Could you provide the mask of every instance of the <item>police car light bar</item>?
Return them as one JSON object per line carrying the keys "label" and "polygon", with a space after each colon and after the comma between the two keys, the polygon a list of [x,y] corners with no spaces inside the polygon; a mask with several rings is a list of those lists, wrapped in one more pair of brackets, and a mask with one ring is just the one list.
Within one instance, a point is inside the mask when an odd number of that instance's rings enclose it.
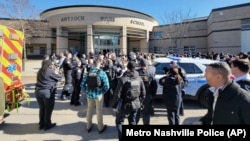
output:
{"label": "police car light bar", "polygon": [[180,61],[182,59],[179,57],[172,56],[170,57],[166,57],[173,60]]}

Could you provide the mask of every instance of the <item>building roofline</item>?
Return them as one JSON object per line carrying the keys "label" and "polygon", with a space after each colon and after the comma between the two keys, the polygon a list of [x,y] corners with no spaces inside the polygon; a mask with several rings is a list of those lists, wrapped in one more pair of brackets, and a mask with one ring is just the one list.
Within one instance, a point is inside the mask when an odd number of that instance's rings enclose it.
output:
{"label": "building roofline", "polygon": [[17,20],[30,21],[39,21],[46,22],[46,20],[32,19],[25,19],[11,18],[1,18],[0,16],[0,20],[12,20],[19,21]]}
{"label": "building roofline", "polygon": [[215,11],[225,10],[229,9],[242,7],[249,6],[250,6],[250,3],[243,3],[245,4],[241,4],[230,6],[224,7],[213,9],[212,9],[211,13]]}
{"label": "building roofline", "polygon": [[208,19],[207,15],[206,17],[199,17],[195,18],[185,19],[181,22],[177,23],[172,23],[161,25],[157,25],[160,27],[172,25],[178,25],[178,24],[191,22],[194,23],[196,22],[207,21]]}
{"label": "building roofline", "polygon": [[141,14],[147,16],[156,20],[155,18],[147,14],[133,10],[124,8],[115,7],[111,6],[95,5],[69,5],[67,6],[61,6],[48,9],[40,13],[40,16],[45,13],[51,11],[60,9],[71,8],[87,7],[94,7],[105,8],[109,8],[123,10],[129,11]]}
{"label": "building roofline", "polygon": [[203,21],[207,21],[208,17],[209,16],[203,16],[205,17],[200,17],[187,19],[184,19],[183,22],[196,22]]}

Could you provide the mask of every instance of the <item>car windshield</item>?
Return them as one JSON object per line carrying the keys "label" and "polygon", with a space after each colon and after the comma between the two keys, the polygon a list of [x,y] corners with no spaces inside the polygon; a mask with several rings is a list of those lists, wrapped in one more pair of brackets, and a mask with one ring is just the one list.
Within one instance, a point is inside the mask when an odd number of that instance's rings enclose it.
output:
{"label": "car windshield", "polygon": [[[183,68],[187,74],[201,74],[203,73],[202,70],[193,63],[178,63],[179,67]],[[169,69],[170,67],[170,63],[155,63],[156,70],[156,74],[160,75],[164,75],[165,74],[165,70],[166,68]]]}
{"label": "car windshield", "polygon": [[161,73],[161,75],[165,74],[165,72],[164,68],[168,68],[169,70],[170,66],[170,63],[155,63],[156,73],[156,74],[160,75]]}

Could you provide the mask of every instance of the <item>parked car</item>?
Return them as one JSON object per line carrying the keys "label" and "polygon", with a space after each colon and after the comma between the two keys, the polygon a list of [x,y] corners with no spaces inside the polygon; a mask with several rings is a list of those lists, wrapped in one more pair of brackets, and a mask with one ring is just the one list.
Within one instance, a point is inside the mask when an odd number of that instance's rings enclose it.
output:
{"label": "parked car", "polygon": [[187,87],[185,89],[186,94],[183,99],[188,99],[197,100],[203,107],[207,107],[207,93],[209,85],[208,86],[207,81],[204,75],[205,75],[205,70],[207,65],[211,63],[216,62],[215,60],[197,58],[193,58],[173,57],[159,57],[161,58],[156,58],[153,60],[156,68],[156,76],[155,76],[158,83],[157,96],[157,97],[161,95],[162,95],[162,87],[159,83],[159,79],[165,76],[165,72],[164,68],[170,68],[170,62],[174,60],[176,61],[178,65],[186,71],[187,78],[189,82]]}

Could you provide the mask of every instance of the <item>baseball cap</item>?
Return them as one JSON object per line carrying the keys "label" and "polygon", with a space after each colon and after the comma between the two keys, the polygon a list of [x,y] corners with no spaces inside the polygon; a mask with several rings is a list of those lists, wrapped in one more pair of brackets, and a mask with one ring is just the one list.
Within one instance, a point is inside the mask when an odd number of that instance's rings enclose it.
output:
{"label": "baseball cap", "polygon": [[134,70],[136,67],[136,63],[133,61],[129,61],[127,65],[127,68],[131,70]]}

